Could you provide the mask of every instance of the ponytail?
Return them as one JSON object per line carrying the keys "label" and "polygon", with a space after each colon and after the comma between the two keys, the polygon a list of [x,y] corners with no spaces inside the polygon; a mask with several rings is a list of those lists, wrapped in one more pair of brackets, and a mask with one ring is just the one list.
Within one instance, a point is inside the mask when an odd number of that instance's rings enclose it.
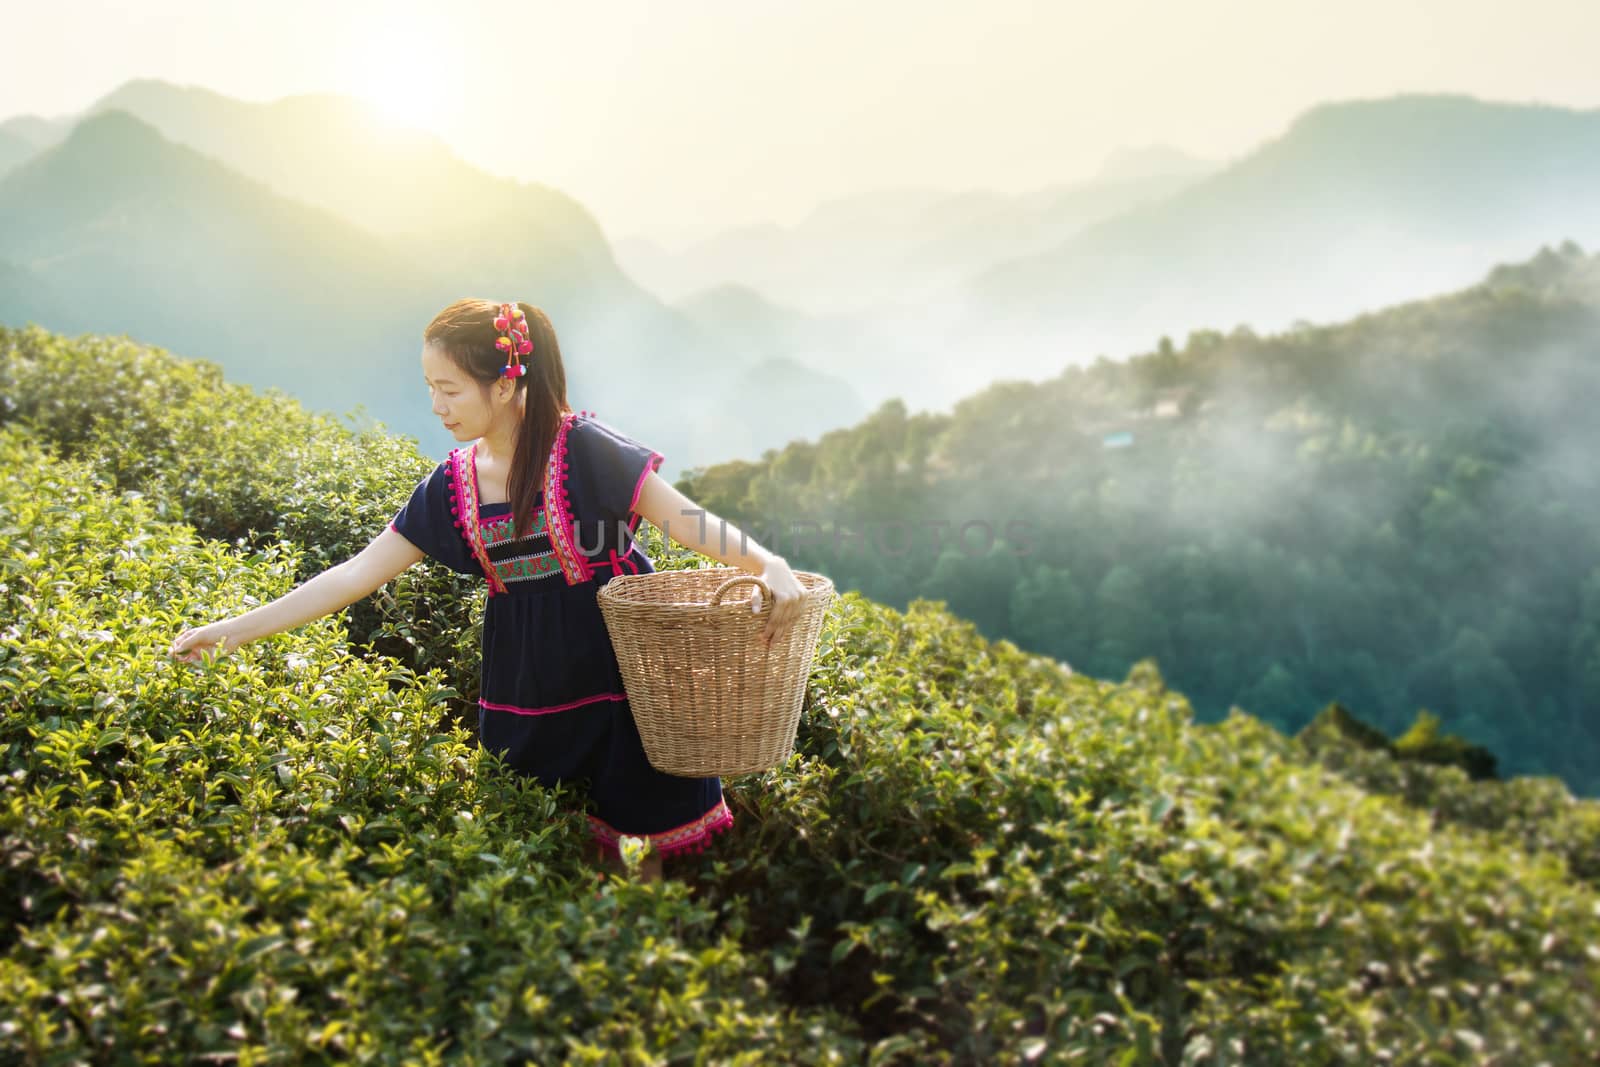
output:
{"label": "ponytail", "polygon": [[533,352],[526,358],[527,372],[515,380],[524,409],[508,475],[508,491],[514,522],[513,536],[522,537],[530,532],[545,469],[561,418],[572,410],[566,401],[565,375],[555,331],[547,315],[537,307],[519,301],[527,321]]}

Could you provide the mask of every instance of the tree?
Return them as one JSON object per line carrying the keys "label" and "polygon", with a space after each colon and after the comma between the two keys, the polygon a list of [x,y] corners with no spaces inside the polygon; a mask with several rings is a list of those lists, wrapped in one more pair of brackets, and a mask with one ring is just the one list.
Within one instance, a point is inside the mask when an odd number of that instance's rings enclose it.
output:
{"label": "tree", "polygon": [[1020,571],[1017,558],[1003,542],[997,542],[985,556],[970,555],[956,547],[946,547],[919,588],[917,595],[927,599],[945,601],[951,611],[972,621],[988,638],[995,639],[1007,635],[1010,595]]}
{"label": "tree", "polygon": [[1069,657],[1091,631],[1085,608],[1085,596],[1068,569],[1041,564],[1032,575],[1019,578],[1012,588],[1009,607],[1010,632],[1014,641],[1025,647],[1059,657]]}

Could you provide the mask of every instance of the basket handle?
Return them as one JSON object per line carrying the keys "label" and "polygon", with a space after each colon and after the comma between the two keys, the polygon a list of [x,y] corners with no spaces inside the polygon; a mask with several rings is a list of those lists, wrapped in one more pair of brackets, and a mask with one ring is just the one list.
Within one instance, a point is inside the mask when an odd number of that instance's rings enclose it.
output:
{"label": "basket handle", "polygon": [[774,602],[769,587],[759,577],[747,574],[733,577],[721,583],[714,592],[710,602],[712,606],[719,606],[724,593],[737,585],[750,583],[758,586],[763,594],[764,604],[769,606]]}

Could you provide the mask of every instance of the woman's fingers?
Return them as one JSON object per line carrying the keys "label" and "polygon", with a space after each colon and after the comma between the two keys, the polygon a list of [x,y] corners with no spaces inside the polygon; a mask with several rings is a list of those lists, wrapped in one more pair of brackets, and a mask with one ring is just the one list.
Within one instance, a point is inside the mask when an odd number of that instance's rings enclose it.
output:
{"label": "woman's fingers", "polygon": [[[782,598],[774,592],[773,599],[773,606],[771,614],[766,625],[761,632],[760,636],[764,646],[770,646],[775,631],[775,627],[782,607]],[[759,589],[756,589],[756,596],[760,597]]]}
{"label": "woman's fingers", "polygon": [[800,595],[792,593],[784,594],[774,593],[774,605],[772,615],[762,634],[763,643],[769,648],[778,639],[786,636],[800,607]]}
{"label": "woman's fingers", "polygon": [[203,661],[209,653],[216,651],[218,655],[227,648],[225,636],[222,640],[222,648],[216,648],[218,641],[208,639],[209,627],[192,627],[182,631],[169,647],[169,655],[181,662],[193,663]]}
{"label": "woman's fingers", "polygon": [[171,651],[172,656],[182,662],[195,662],[199,657],[199,651],[195,647],[195,634],[192,630],[186,632],[174,641]]}

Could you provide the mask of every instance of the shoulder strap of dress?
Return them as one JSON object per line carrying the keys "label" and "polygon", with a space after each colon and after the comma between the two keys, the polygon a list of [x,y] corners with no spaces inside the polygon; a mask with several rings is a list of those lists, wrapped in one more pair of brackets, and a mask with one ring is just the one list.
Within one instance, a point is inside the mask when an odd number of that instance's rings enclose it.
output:
{"label": "shoulder strap of dress", "polygon": [[546,467],[543,489],[548,532],[553,550],[569,585],[579,584],[592,578],[592,569],[577,549],[576,515],[573,508],[569,485],[570,470],[568,435],[577,417],[577,413],[567,412],[558,427]]}
{"label": "shoulder strap of dress", "polygon": [[452,500],[451,511],[456,525],[487,579],[491,594],[506,592],[506,588],[487,552],[479,524],[479,506],[474,458],[475,444],[471,447],[452,449],[449,459],[449,483]]}

